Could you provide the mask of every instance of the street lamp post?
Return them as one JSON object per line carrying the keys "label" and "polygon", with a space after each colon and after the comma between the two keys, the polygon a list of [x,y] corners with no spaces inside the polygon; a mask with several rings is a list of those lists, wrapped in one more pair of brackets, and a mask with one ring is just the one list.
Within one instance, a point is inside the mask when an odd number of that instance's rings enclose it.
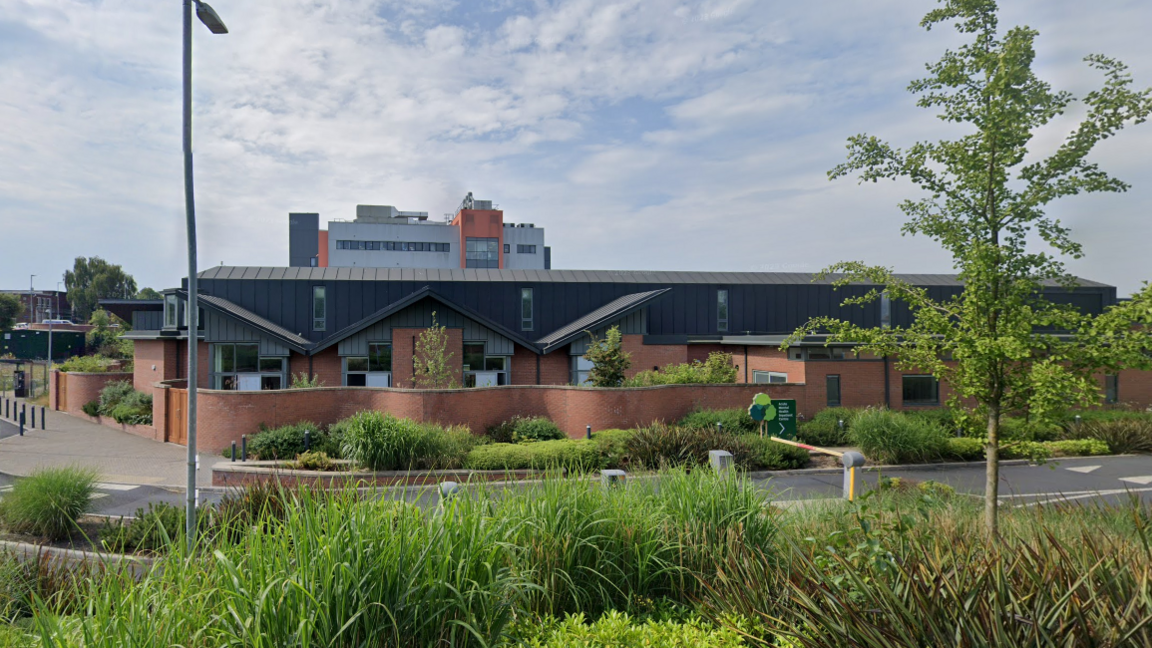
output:
{"label": "street lamp post", "polygon": [[199,322],[198,304],[197,252],[191,138],[192,134],[192,6],[195,1],[197,18],[214,34],[228,34],[226,26],[210,6],[199,0],[183,0],[184,11],[183,22],[183,144],[188,263],[188,297],[186,306],[188,317],[188,381],[186,531],[189,552],[195,546],[197,497],[196,484],[197,456],[196,437],[196,416],[198,364],[197,334]]}
{"label": "street lamp post", "polygon": [[28,314],[29,318],[28,322],[30,326],[34,320],[35,301],[34,292],[34,279],[36,275],[32,274],[30,277],[30,290],[28,296]]}

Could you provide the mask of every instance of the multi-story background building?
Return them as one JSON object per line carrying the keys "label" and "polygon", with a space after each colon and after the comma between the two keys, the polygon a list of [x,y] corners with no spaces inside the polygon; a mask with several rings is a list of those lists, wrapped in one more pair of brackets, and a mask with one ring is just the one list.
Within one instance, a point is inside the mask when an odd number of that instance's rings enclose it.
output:
{"label": "multi-story background building", "polygon": [[547,269],[551,268],[550,249],[544,245],[544,230],[531,223],[504,222],[504,213],[488,200],[475,200],[469,192],[449,221],[431,221],[427,212],[401,211],[392,206],[358,205],[355,220],[334,220],[329,222],[327,231],[319,228],[319,213],[289,213],[289,267],[425,268],[430,269],[480,268],[485,269]]}

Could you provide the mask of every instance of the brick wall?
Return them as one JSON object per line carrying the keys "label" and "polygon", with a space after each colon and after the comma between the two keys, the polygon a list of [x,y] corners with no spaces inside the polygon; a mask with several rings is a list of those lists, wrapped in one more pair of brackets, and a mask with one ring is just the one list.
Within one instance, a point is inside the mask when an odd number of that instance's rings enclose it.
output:
{"label": "brick wall", "polygon": [[[422,328],[393,328],[392,333],[392,386],[410,388],[415,386],[413,367],[415,345],[420,335],[428,329]],[[446,327],[447,341],[446,353],[452,354],[448,361],[452,370],[453,378],[457,384],[461,384],[463,379],[463,329]]]}
{"label": "brick wall", "polygon": [[[182,363],[177,360],[177,340],[139,340],[134,342],[134,361],[135,371],[133,377],[134,388],[138,391],[145,392],[150,392],[153,384],[166,380],[178,379],[177,368]],[[186,363],[186,357],[182,361]]]}
{"label": "brick wall", "polygon": [[651,370],[655,367],[662,368],[667,365],[684,363],[688,361],[689,345],[643,345],[643,335],[622,335],[622,347],[624,351],[631,354],[631,368],[625,372],[626,377],[634,377],[638,372]]}
{"label": "brick wall", "polygon": [[[108,383],[118,381],[133,380],[133,375],[129,373],[68,373],[53,371],[54,379],[49,381],[50,393],[48,398],[53,410],[62,411],[69,414],[84,416],[82,408],[84,404],[98,399],[101,391]],[[58,382],[67,382],[65,387],[67,391],[67,409],[61,410],[58,406]]]}
{"label": "brick wall", "polygon": [[516,414],[548,416],[572,438],[582,437],[588,424],[595,430],[635,427],[657,420],[675,420],[696,408],[746,407],[755,393],[767,390],[774,398],[793,398],[802,412],[805,407],[803,385],[672,385],[631,389],[595,389],[559,386],[519,386],[450,390],[418,390],[328,387],[315,389],[250,392],[206,390],[199,393],[198,426],[199,441],[205,452],[219,452],[245,434],[254,434],[262,424],[274,426],[306,420],[326,425],[365,409],[388,411],[396,416],[443,423],[468,425],[476,434]]}
{"label": "brick wall", "polygon": [[[198,376],[197,385],[201,388],[209,388],[210,361],[209,344],[201,341],[197,345],[198,367]],[[172,377],[165,379],[187,378],[188,372],[187,365],[188,349],[186,340],[175,340],[176,352],[175,361],[178,369]],[[140,365],[136,364],[137,370],[140,370]]]}
{"label": "brick wall", "polygon": [[1125,370],[1120,372],[1118,379],[1118,399],[1120,403],[1133,405],[1143,408],[1152,407],[1152,371]]}

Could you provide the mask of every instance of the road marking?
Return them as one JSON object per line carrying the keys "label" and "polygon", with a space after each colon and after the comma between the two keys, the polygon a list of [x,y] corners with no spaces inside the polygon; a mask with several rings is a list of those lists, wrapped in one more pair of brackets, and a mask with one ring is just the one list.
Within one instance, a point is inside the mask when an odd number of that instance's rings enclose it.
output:
{"label": "road marking", "polygon": [[1117,489],[1087,492],[1059,494],[1044,494],[1048,498],[1041,500],[1016,504],[1015,503],[1014,508],[1019,508],[1054,503],[1058,503],[1094,497],[1098,497],[1134,493],[1152,492],[1152,488],[1134,489],[1125,489]]}
{"label": "road marking", "polygon": [[129,484],[96,483],[96,488],[103,490],[118,491],[130,491],[139,487],[139,485]]}
{"label": "road marking", "polygon": [[1101,465],[1093,465],[1091,466],[1085,466],[1067,467],[1066,470],[1079,473],[1086,474],[1090,473],[1102,467]]}
{"label": "road marking", "polygon": [[1138,476],[1121,478],[1118,480],[1125,482],[1133,483],[1143,485],[1147,485],[1152,484],[1152,475],[1145,476]]}
{"label": "road marking", "polygon": [[91,498],[92,499],[98,499],[108,497],[108,493],[94,493]]}

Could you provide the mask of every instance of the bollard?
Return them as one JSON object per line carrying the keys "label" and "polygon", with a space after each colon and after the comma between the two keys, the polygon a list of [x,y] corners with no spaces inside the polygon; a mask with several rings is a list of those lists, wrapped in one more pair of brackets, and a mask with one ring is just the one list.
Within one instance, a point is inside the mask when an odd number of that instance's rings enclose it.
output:
{"label": "bollard", "polygon": [[30,429],[34,430],[36,427],[36,410],[34,405],[31,409],[31,422]]}
{"label": "bollard", "polygon": [[455,482],[440,482],[440,506],[444,506],[446,502],[456,496],[456,492],[460,492],[460,485]]}
{"label": "bollard", "polygon": [[838,426],[840,431],[843,432],[844,430],[844,420],[839,418],[838,422]]}
{"label": "bollard", "polygon": [[236,461],[237,446],[235,441],[231,441],[231,461],[234,462]]}
{"label": "bollard", "polygon": [[723,433],[723,423],[721,422],[717,422],[716,427],[717,425],[717,432],[721,434]]}
{"label": "bollard", "polygon": [[9,411],[9,401],[6,396],[4,399],[4,417],[6,418],[10,418]]}
{"label": "bollard", "polygon": [[587,425],[586,428],[586,439],[591,439],[592,437],[592,429],[591,425]]}
{"label": "bollard", "polygon": [[713,468],[718,473],[725,473],[732,469],[733,461],[733,456],[730,452],[723,450],[711,450],[709,453],[709,462]]}
{"label": "bollard", "polygon": [[26,403],[21,403],[20,412],[20,419],[22,425],[26,418]]}
{"label": "bollard", "polygon": [[241,461],[246,463],[247,455],[247,440],[246,435],[242,435],[241,448]]}
{"label": "bollard", "polygon": [[46,408],[42,406],[41,409],[41,430],[46,430]]}
{"label": "bollard", "polygon": [[24,436],[25,417],[23,412],[21,412],[19,418],[19,435]]}
{"label": "bollard", "polygon": [[310,451],[310,431],[305,429],[304,436],[304,448],[305,452]]}
{"label": "bollard", "polygon": [[863,455],[854,451],[848,451],[843,454],[841,461],[844,467],[844,478],[843,487],[844,497],[850,501],[854,501],[856,478],[856,468],[861,467],[865,465],[865,459]]}
{"label": "bollard", "polygon": [[1074,418],[1075,422],[1075,423],[1078,427],[1081,423],[1081,416],[1077,414]]}
{"label": "bollard", "polygon": [[618,469],[605,469],[600,472],[602,486],[608,488],[623,485],[626,479],[626,472]]}

